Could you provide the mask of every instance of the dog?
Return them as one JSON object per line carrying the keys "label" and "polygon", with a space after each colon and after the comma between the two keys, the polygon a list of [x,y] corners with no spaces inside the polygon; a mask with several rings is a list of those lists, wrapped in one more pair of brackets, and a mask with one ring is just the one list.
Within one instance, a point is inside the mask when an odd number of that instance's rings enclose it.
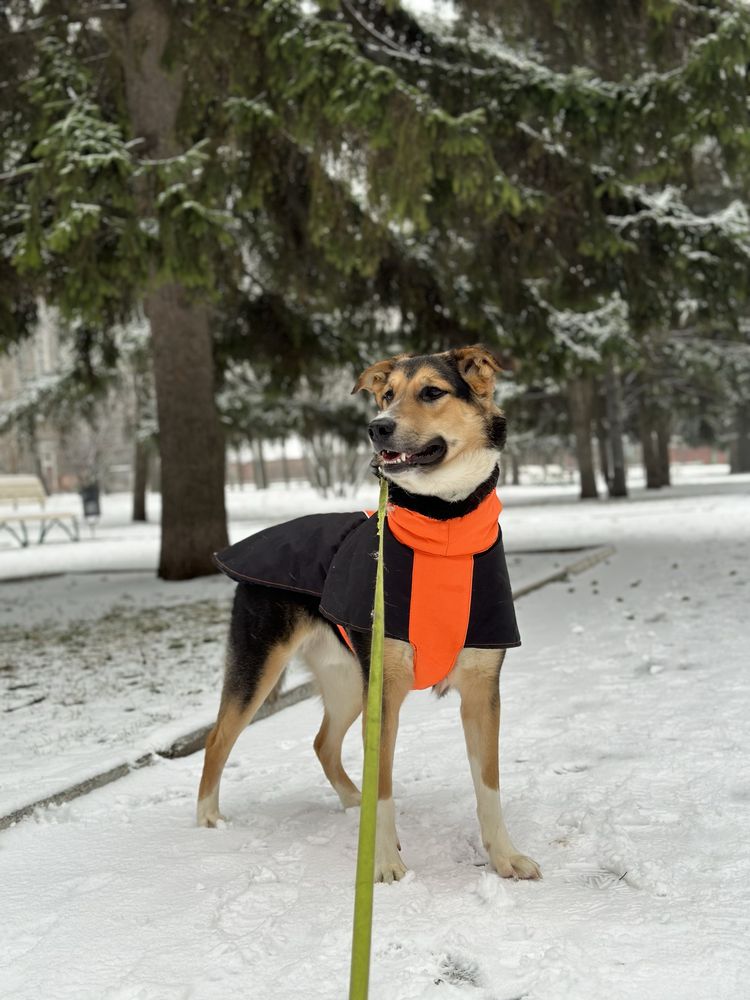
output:
{"label": "dog", "polygon": [[[363,370],[351,392],[372,392],[380,411],[368,425],[376,471],[388,480],[389,504],[384,549],[386,585],[386,635],[374,881],[394,882],[407,872],[401,858],[392,793],[392,767],[400,707],[411,689],[431,686],[439,696],[455,688],[461,697],[461,715],[474,786],[482,840],[493,868],[502,877],[533,880],[541,876],[538,864],[517,850],[507,831],[500,806],[498,753],[500,712],[499,676],[507,647],[520,645],[497,519],[501,507],[496,494],[499,454],[505,442],[507,421],[493,399],[498,362],[484,346],[476,345],[432,355],[392,357]],[[218,784],[232,746],[273,689],[291,655],[299,654],[315,676],[325,711],[313,748],[344,809],[360,804],[360,793],[341,763],[342,738],[363,710],[369,668],[370,622],[375,570],[376,518],[361,513],[309,515],[259,533],[216,555],[218,567],[238,581],[230,623],[224,683],[217,722],[207,738],[197,811],[198,825],[212,827],[220,820]]]}

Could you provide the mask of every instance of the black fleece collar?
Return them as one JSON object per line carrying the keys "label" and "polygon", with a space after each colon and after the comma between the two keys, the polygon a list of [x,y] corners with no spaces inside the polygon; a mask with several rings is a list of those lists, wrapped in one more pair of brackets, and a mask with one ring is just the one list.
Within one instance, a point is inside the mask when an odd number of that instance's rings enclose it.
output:
{"label": "black fleece collar", "polygon": [[457,501],[449,501],[436,497],[409,493],[389,479],[388,484],[388,498],[390,503],[437,520],[447,520],[464,516],[472,512],[496,488],[499,476],[499,466],[496,465],[491,475],[464,499]]}

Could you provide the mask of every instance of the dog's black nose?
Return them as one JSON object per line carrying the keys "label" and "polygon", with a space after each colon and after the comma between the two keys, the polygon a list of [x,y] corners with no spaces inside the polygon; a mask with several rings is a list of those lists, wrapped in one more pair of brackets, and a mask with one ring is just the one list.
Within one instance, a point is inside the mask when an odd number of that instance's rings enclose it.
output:
{"label": "dog's black nose", "polygon": [[369,425],[369,435],[374,445],[383,445],[387,444],[388,440],[392,435],[396,427],[396,421],[388,417],[380,416],[372,420]]}

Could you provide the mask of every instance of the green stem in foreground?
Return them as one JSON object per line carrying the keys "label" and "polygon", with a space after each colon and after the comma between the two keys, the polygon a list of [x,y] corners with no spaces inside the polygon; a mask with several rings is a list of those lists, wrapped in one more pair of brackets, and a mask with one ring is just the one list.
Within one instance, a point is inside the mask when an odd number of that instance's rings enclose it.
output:
{"label": "green stem in foreground", "polygon": [[378,555],[376,576],[364,747],[364,757],[355,897],[349,1000],[366,1000],[368,994],[372,925],[374,866],[378,790],[383,681],[384,618],[383,562],[383,537],[388,488],[386,480],[381,477],[378,511]]}

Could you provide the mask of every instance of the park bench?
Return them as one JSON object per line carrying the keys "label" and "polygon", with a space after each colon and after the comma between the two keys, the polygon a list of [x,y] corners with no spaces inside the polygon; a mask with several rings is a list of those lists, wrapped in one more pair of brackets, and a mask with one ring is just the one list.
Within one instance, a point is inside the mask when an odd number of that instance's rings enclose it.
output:
{"label": "park bench", "polygon": [[[39,531],[37,542],[41,545],[53,527],[60,527],[71,540],[79,541],[79,529],[77,516],[70,511],[53,511],[45,509],[47,497],[41,482],[35,475],[0,475],[0,529],[7,531],[23,548],[29,544],[29,526],[38,525]],[[40,512],[19,510],[19,504],[39,504]]]}

